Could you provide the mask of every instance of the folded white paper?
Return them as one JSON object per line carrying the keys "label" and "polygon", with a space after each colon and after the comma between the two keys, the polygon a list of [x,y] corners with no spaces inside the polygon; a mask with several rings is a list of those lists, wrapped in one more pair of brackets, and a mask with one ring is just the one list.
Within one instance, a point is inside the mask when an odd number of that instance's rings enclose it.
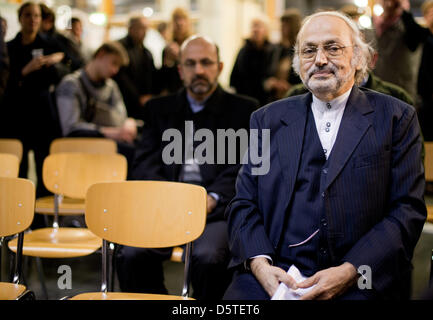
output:
{"label": "folded white paper", "polygon": [[[295,290],[287,287],[284,283],[280,283],[279,287],[275,293],[270,300],[298,300],[304,295],[313,289],[315,285],[308,288],[299,288]],[[303,276],[299,270],[295,265],[291,265],[291,266],[287,272],[287,274],[291,276],[297,283],[304,281],[308,277]]]}

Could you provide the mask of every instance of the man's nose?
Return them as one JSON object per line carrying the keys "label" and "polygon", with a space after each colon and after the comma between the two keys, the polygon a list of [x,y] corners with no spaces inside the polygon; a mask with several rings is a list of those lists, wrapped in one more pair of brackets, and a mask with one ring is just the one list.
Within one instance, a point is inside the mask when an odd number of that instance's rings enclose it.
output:
{"label": "man's nose", "polygon": [[202,66],[201,62],[197,62],[195,65],[195,69],[194,70],[196,74],[202,74],[204,71],[203,64]]}
{"label": "man's nose", "polygon": [[327,64],[328,60],[328,59],[323,49],[319,48],[318,47],[316,54],[315,60],[315,64],[320,66],[323,65]]}

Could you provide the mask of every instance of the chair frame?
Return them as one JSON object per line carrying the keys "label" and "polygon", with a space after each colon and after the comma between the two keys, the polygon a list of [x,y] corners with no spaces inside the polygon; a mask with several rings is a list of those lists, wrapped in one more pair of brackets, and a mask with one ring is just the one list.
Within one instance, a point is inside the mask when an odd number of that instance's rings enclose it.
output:
{"label": "chair frame", "polygon": [[[11,282],[16,285],[20,285],[22,275],[23,253],[24,233],[27,228],[17,233],[17,248],[16,252],[14,256],[14,269],[12,273]],[[17,295],[16,300],[34,300],[35,298],[34,293],[26,288],[26,290],[18,296]],[[0,237],[0,267],[1,265],[1,251],[3,246],[4,238],[6,237]],[[14,179],[17,181],[23,181],[25,180],[31,182],[30,180],[19,178],[0,178],[1,179]],[[33,187],[33,193],[35,193],[34,185]]]}
{"label": "chair frame", "polygon": [[[192,234],[189,242],[184,242],[185,246],[185,262],[182,289],[180,297],[186,300],[189,296],[191,265],[191,260],[193,248],[193,241],[199,237],[198,230],[202,233],[204,229],[206,216],[205,199],[206,192],[204,188],[198,186],[175,182],[149,181],[126,181],[120,183],[131,184],[135,183],[148,184],[154,183],[165,184],[187,185],[189,187],[198,188],[194,191],[196,196],[203,197],[202,207],[198,207],[194,210],[200,214],[200,212],[196,210],[202,210],[202,216],[198,216],[195,221],[199,221],[196,225],[203,229],[190,230]],[[109,286],[111,277],[112,277],[109,260],[109,243],[116,243],[116,235],[104,237],[99,234],[103,241],[101,251],[102,255],[101,282],[101,287],[100,292],[105,294],[109,293]],[[100,233],[100,227],[94,224],[102,223],[105,224],[104,219],[97,216],[99,214],[94,215],[94,211],[88,208],[88,205],[92,206],[89,194],[93,188],[97,188],[100,185],[107,185],[112,183],[109,182],[107,183],[98,183],[89,188],[86,198],[86,221],[90,230],[96,234]],[[161,242],[158,242],[158,244],[154,246],[136,245],[142,247],[156,248],[162,246]],[[104,207],[104,212],[111,212],[110,208]],[[116,220],[109,220],[113,223],[118,222],[117,218],[113,218]],[[144,240],[146,242],[143,243],[142,240],[137,240],[143,244],[148,242],[150,240]],[[126,245],[132,245],[129,243],[120,243]],[[161,184],[159,188],[165,187],[166,186]],[[113,182],[112,184],[117,184],[120,182]],[[89,218],[90,214],[94,217]],[[105,227],[103,231],[107,231]],[[147,211],[147,208],[142,209]],[[189,231],[186,232],[189,236]],[[182,241],[186,240],[184,237]]]}

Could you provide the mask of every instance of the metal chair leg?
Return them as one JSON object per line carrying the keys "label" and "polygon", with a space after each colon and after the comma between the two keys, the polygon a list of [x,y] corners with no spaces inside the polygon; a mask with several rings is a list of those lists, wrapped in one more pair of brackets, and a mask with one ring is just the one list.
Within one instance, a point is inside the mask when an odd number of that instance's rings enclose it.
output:
{"label": "metal chair leg", "polygon": [[430,268],[430,287],[433,288],[433,249],[431,252]]}
{"label": "metal chair leg", "polygon": [[116,260],[117,248],[118,246],[114,243],[110,243],[109,246],[110,261],[109,272],[109,283],[108,290],[112,292],[115,291],[115,285],[116,265]]}
{"label": "metal chair leg", "polygon": [[42,262],[40,257],[37,257],[35,258],[37,271],[39,280],[41,285],[42,291],[44,295],[44,299],[47,300],[48,300],[48,293],[43,272],[43,267]]}

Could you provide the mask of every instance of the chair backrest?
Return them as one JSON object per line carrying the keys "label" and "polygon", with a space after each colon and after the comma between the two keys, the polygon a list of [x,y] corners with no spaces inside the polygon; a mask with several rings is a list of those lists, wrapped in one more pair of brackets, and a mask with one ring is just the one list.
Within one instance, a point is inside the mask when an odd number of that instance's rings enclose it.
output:
{"label": "chair backrest", "polygon": [[428,181],[433,182],[433,142],[424,142],[425,148],[425,159],[424,163],[425,167],[425,175],[426,181]]}
{"label": "chair backrest", "polygon": [[92,185],[87,192],[85,215],[87,226],[94,234],[108,241],[124,245],[139,247],[155,248],[177,246],[193,241],[201,235],[204,229],[206,220],[206,190],[202,187],[195,185],[173,182],[151,181],[124,181],[126,182],[100,183]]}
{"label": "chair backrest", "polygon": [[17,139],[0,139],[0,153],[5,153],[12,154],[18,157],[19,162],[21,162],[23,153],[23,147],[21,141]]}
{"label": "chair backrest", "polygon": [[18,178],[8,178],[0,177],[0,237],[10,236],[21,232],[27,229],[31,225],[34,216],[35,200],[35,189],[34,185],[30,180]]}
{"label": "chair backrest", "polygon": [[73,152],[92,153],[113,154],[117,153],[117,145],[115,141],[107,138],[73,138],[66,137],[53,140],[50,146],[50,154],[59,153]]}
{"label": "chair backrest", "polygon": [[19,161],[18,157],[12,154],[4,153],[0,153],[0,177],[7,177],[14,178],[18,177],[19,169]]}
{"label": "chair backrest", "polygon": [[77,199],[84,199],[89,186],[97,182],[116,181],[125,181],[127,173],[127,162],[125,156],[118,154],[73,153],[58,153],[48,155],[45,159],[43,165],[43,181],[46,188],[53,193]]}

